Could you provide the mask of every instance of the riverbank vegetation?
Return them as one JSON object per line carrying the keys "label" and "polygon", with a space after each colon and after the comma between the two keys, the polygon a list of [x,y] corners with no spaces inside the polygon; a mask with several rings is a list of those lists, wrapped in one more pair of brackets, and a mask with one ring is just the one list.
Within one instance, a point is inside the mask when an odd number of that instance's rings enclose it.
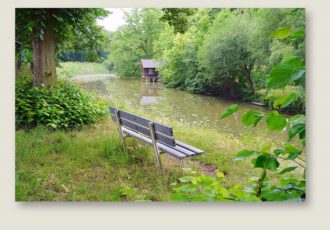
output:
{"label": "riverbank vegetation", "polygon": [[[183,89],[195,93],[209,94],[247,101],[257,101],[267,104],[271,107],[275,108],[272,103],[271,96],[265,93],[266,85],[265,77],[274,66],[282,62],[286,57],[293,56],[305,61],[305,13],[303,9],[200,9],[196,10],[178,9],[144,9],[140,10],[136,9],[126,15],[127,24],[114,33],[111,39],[110,57],[108,61],[121,78],[137,78],[141,77],[140,62],[141,58],[147,58],[159,60],[163,63],[159,69],[163,81],[166,86]],[[302,113],[306,110],[303,105],[305,101],[305,82],[299,81],[291,83],[287,91],[294,92],[300,92],[296,102],[285,108],[281,109],[285,112]],[[172,12],[176,17],[167,17]]]}

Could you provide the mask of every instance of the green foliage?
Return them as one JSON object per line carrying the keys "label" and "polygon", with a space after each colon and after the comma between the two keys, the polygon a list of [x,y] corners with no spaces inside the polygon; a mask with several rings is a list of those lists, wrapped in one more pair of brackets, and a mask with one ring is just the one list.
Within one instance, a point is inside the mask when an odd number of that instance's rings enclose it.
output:
{"label": "green foliage", "polygon": [[[246,17],[242,16],[229,14],[229,12],[221,11],[210,29],[209,33],[206,37],[204,42],[199,52],[199,59],[202,69],[205,69],[205,74],[215,86],[217,91],[221,96],[225,96],[233,98],[241,98],[242,87],[246,89],[245,81],[250,82],[250,76],[253,64],[253,59],[248,48],[249,32],[247,30],[249,22]],[[250,85],[250,89],[252,90],[253,85]]]}
{"label": "green foliage", "polygon": [[278,111],[290,114],[305,113],[305,106],[306,108],[305,102],[305,91],[304,87],[300,86],[294,86],[290,85],[280,89],[271,89],[259,90],[257,93],[262,99],[265,104],[270,108],[272,108],[278,110]]}
{"label": "green foliage", "polygon": [[264,115],[261,113],[257,111],[251,110],[246,112],[245,112],[242,117],[242,121],[245,125],[250,126],[251,126],[255,127],[263,117]]}
{"label": "green foliage", "polygon": [[246,150],[242,150],[237,153],[236,154],[234,159],[237,160],[242,160],[246,158],[255,154],[257,154],[257,152],[252,150],[248,150],[244,149]]}
{"label": "green foliage", "polygon": [[188,27],[188,20],[189,16],[193,15],[196,10],[195,9],[185,8],[163,8],[162,10],[164,13],[162,17],[161,16],[161,20],[166,21],[170,24],[169,25],[173,26],[174,28],[175,33],[183,33],[187,31]]}
{"label": "green foliage", "polygon": [[266,117],[266,121],[268,129],[272,131],[280,131],[284,129],[285,126],[286,128],[287,123],[286,119],[282,116],[276,111],[271,111]]}
{"label": "green foliage", "polygon": [[285,95],[275,100],[274,104],[273,105],[275,108],[280,107],[285,107],[292,103],[293,101],[297,99],[298,94],[296,92],[292,92],[292,93]]}
{"label": "green foliage", "polygon": [[71,128],[78,127],[84,124],[94,123],[99,119],[106,116],[108,113],[107,105],[101,99],[82,90],[70,83],[65,81],[61,81],[49,90],[43,88],[33,87],[30,80],[22,80],[16,83],[16,103],[15,107],[16,119],[16,124],[19,126],[28,126],[45,125],[54,129]]}
{"label": "green foliage", "polygon": [[285,58],[281,63],[277,65],[272,68],[269,74],[266,78],[266,83],[268,88],[282,88],[291,83],[295,81],[298,81],[304,78],[305,74],[304,65],[300,58],[298,57],[288,57],[290,58]]}
{"label": "green foliage", "polygon": [[[304,180],[300,181],[293,177],[284,177],[282,178],[279,186],[270,185],[268,182],[268,178],[265,173],[262,180],[257,177],[251,177],[249,181],[245,186],[237,184],[229,188],[224,187],[225,176],[222,172],[218,172],[215,177],[204,175],[198,175],[186,176],[179,178],[178,182],[172,184],[174,192],[171,195],[171,201],[181,201],[204,202],[213,202],[217,201],[224,202],[240,201],[247,202],[274,201],[286,201],[290,200],[295,201],[301,201],[304,197],[305,192],[304,188],[305,184]],[[276,170],[278,163],[274,158],[267,156],[266,158],[264,153],[258,163],[263,168],[272,170]],[[280,174],[284,174],[296,169],[296,167],[287,167],[280,172]],[[196,173],[192,171],[191,173]]]}
{"label": "green foliage", "polygon": [[187,83],[188,84],[192,85],[191,79],[194,79],[196,76],[198,66],[196,56],[196,50],[193,43],[188,34],[177,34],[173,41],[173,47],[165,51],[163,55],[163,61],[166,63],[160,68],[160,72],[163,78],[165,84],[170,87],[174,87],[185,88]]}
{"label": "green foliage", "polygon": [[160,9],[135,9],[125,15],[127,24],[123,26],[116,32],[112,35],[110,45],[110,56],[109,58],[114,65],[114,69],[120,78],[137,78],[141,76],[140,62],[142,58],[152,59],[154,55],[154,44],[159,36],[164,27],[164,23],[159,21],[162,14]]}
{"label": "green foliage", "polygon": [[179,182],[172,184],[174,192],[171,196],[171,201],[184,201],[203,202],[226,201],[243,201],[256,202],[261,200],[255,196],[255,192],[240,185],[236,185],[229,189],[225,188],[223,184],[225,180],[225,175],[221,172],[217,172],[216,176],[215,178],[210,176],[204,175],[186,176],[179,178]]}
{"label": "green foliage", "polygon": [[220,119],[222,119],[233,114],[238,110],[238,105],[236,104],[234,104],[230,106],[220,115]]}
{"label": "green foliage", "polygon": [[75,35],[84,35],[84,39],[90,38],[89,40],[93,42],[97,42],[97,31],[94,29],[100,29],[95,24],[97,18],[101,18],[106,16],[110,13],[105,9],[91,8],[16,8],[16,30],[17,40],[18,40],[27,44],[31,43],[32,39],[37,39],[44,40],[44,35],[46,30],[51,29],[56,32],[57,41],[60,43],[66,40],[75,33]]}
{"label": "green foliage", "polygon": [[277,161],[276,157],[267,153],[262,153],[255,159],[254,163],[254,167],[257,168],[261,168],[273,171],[276,171],[279,166],[279,162]]}

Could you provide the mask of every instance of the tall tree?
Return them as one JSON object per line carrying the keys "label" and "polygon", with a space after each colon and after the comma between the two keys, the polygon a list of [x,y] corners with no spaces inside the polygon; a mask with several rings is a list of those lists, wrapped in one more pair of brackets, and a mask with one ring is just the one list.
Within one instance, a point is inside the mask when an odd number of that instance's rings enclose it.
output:
{"label": "tall tree", "polygon": [[24,43],[30,43],[31,45],[33,56],[33,85],[40,87],[43,86],[47,88],[53,85],[57,81],[56,70],[56,51],[57,47],[72,35],[82,33],[86,35],[92,35],[97,32],[95,28],[96,19],[106,16],[109,12],[103,9],[81,9],[67,8],[63,9],[51,8],[50,9],[44,8],[30,9],[18,8],[16,11],[16,39]]}
{"label": "tall tree", "polygon": [[159,18],[163,15],[160,9],[135,9],[126,14],[126,25],[122,26],[118,31],[113,34],[111,41],[110,54],[110,58],[115,65],[115,68],[118,75],[123,78],[135,78],[140,76],[140,62],[142,58],[153,58],[155,53],[154,50],[154,44],[164,28],[164,23],[159,21]]}

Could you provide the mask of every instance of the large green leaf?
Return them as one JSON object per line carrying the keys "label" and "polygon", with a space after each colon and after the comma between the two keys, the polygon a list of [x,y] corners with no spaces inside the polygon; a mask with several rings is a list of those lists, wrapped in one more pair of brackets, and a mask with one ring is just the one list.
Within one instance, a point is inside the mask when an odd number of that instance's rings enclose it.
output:
{"label": "large green leaf", "polygon": [[305,124],[299,123],[301,124],[297,124],[291,127],[288,132],[289,140],[290,142],[298,133],[301,139],[305,138]]}
{"label": "large green leaf", "polygon": [[266,84],[267,88],[282,88],[296,80],[298,80],[303,77],[304,77],[305,74],[304,65],[300,58],[298,57],[293,56],[286,58],[279,64],[273,67],[270,72],[266,77]]}
{"label": "large green leaf", "polygon": [[242,160],[254,154],[256,154],[256,151],[252,150],[248,150],[246,149],[241,151],[240,151],[237,153],[236,154],[234,160]]}
{"label": "large green leaf", "polygon": [[255,163],[255,167],[258,168],[264,168],[272,171],[276,171],[279,166],[279,162],[277,161],[276,157],[273,156],[267,153],[262,153],[264,154],[259,155],[256,160]]}
{"label": "large green leaf", "polygon": [[275,108],[280,107],[285,107],[289,105],[291,103],[296,99],[298,95],[297,92],[291,92],[290,94],[286,95],[283,96],[275,100],[275,101],[273,105]]}
{"label": "large green leaf", "polygon": [[242,117],[242,121],[245,125],[250,126],[251,126],[251,125],[255,127],[262,118],[263,116],[263,114],[259,112],[252,110],[245,112]]}
{"label": "large green leaf", "polygon": [[287,153],[289,154],[287,158],[287,159],[291,160],[295,160],[297,156],[301,154],[301,151],[296,148],[296,147],[291,144],[286,144],[285,147],[286,154]]}
{"label": "large green leaf", "polygon": [[268,201],[276,201],[293,200],[297,200],[304,192],[303,190],[293,185],[288,185],[290,186],[282,187],[273,187],[268,190],[269,191],[262,192],[262,197]]}
{"label": "large green leaf", "polygon": [[237,112],[238,108],[238,105],[236,104],[234,104],[230,106],[221,114],[220,119],[222,119],[236,112]]}
{"label": "large green leaf", "polygon": [[273,111],[267,115],[266,120],[267,126],[269,130],[274,131],[279,131],[283,130],[283,129],[287,124],[287,123],[286,119],[282,116],[276,111]]}
{"label": "large green leaf", "polygon": [[272,152],[277,156],[278,156],[287,152],[284,151],[286,150],[282,148],[278,148],[280,149],[276,149]]}
{"label": "large green leaf", "polygon": [[289,119],[289,123],[290,121],[291,126],[293,126],[297,124],[305,124],[306,122],[305,116],[303,115],[294,115],[293,117],[292,115]]}
{"label": "large green leaf", "polygon": [[276,29],[276,30],[272,35],[272,37],[279,39],[283,39],[289,36],[291,31],[290,27],[282,27],[284,28],[280,28]]}
{"label": "large green leaf", "polygon": [[296,166],[292,166],[285,168],[278,173],[283,174],[284,174],[288,172],[290,172],[296,169],[298,167]]}

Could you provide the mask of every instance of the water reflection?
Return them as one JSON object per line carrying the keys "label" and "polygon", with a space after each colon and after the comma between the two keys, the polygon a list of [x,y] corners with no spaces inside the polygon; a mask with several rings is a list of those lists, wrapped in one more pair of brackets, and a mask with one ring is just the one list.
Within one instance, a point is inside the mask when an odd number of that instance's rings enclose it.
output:
{"label": "water reflection", "polygon": [[148,81],[141,83],[141,95],[140,104],[143,105],[149,105],[157,103],[163,98],[158,95],[158,85],[160,84],[153,82],[146,82]]}
{"label": "water reflection", "polygon": [[240,120],[242,113],[250,109],[266,112],[264,108],[244,103],[240,103],[240,108],[236,115],[228,117],[224,120],[219,120],[220,114],[230,105],[234,102],[210,96],[192,94],[185,91],[163,87],[161,83],[146,82],[138,80],[123,80],[115,78],[105,78],[102,80],[98,80],[93,82],[89,79],[87,83],[81,83],[86,89],[91,90],[104,96],[119,104],[124,104],[131,109],[147,116],[149,114],[157,118],[157,122],[168,122],[175,121],[178,125],[200,128],[206,128],[233,135],[239,135],[243,132],[253,132],[253,135],[266,135],[278,139],[284,140],[285,135],[277,133],[270,133],[266,131],[264,122],[256,128],[245,127]]}

